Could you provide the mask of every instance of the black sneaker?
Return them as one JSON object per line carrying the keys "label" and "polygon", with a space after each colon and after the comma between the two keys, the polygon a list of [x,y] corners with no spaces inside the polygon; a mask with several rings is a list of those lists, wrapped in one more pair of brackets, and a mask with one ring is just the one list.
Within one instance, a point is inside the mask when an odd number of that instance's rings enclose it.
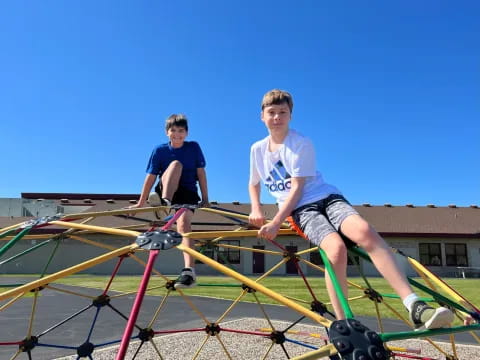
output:
{"label": "black sneaker", "polygon": [[178,289],[190,288],[196,286],[196,277],[192,269],[188,268],[184,268],[175,283],[175,288]]}
{"label": "black sneaker", "polygon": [[454,319],[454,315],[452,311],[444,307],[440,307],[435,309],[430,306],[423,301],[416,301],[413,305],[410,314],[410,319],[413,323],[416,330],[425,329],[434,329],[446,327],[450,327]]}

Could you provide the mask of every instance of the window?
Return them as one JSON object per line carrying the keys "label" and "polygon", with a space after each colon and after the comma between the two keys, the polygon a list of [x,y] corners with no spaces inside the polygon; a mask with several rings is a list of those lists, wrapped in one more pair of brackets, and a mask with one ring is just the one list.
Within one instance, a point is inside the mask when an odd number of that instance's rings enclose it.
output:
{"label": "window", "polygon": [[[316,265],[324,266],[323,265],[323,261],[321,257],[318,249],[314,250],[315,251],[310,252],[310,262]],[[310,246],[313,247],[315,246]]]}
{"label": "window", "polygon": [[420,243],[419,245],[420,263],[427,266],[440,266],[442,265],[441,243]]}
{"label": "window", "polygon": [[[324,264],[320,254],[318,250],[317,250],[310,252],[310,262],[316,265],[323,266]],[[360,260],[359,256],[355,255],[353,255],[354,259],[355,263],[353,261],[352,263],[351,257],[352,255],[349,255],[347,261],[347,265],[355,265],[360,262]]]}
{"label": "window", "polygon": [[467,248],[465,244],[459,244],[445,243],[446,263],[447,266],[468,266]]}
{"label": "window", "polygon": [[[225,248],[219,246],[217,254],[217,261],[222,264],[226,263],[229,264],[240,264],[240,251],[237,247],[236,249],[232,248]],[[240,246],[240,240],[221,240],[218,244],[222,244],[234,246]]]}
{"label": "window", "polygon": [[[207,244],[199,248],[198,251],[204,255],[212,259],[217,261],[222,264],[240,264],[240,250],[238,249],[227,248],[216,245],[221,244],[236,246],[240,246],[240,240],[222,240],[217,243],[212,243],[208,242]],[[201,261],[195,260],[195,263],[202,263]]]}

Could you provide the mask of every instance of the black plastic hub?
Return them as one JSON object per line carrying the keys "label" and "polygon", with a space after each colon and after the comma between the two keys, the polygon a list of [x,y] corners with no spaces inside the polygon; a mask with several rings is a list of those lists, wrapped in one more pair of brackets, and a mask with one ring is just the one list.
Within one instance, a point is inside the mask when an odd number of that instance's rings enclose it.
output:
{"label": "black plastic hub", "polygon": [[146,232],[142,234],[137,237],[136,242],[140,248],[150,250],[167,250],[172,248],[180,244],[182,240],[182,235],[175,231],[171,230],[158,230],[150,232]]}
{"label": "black plastic hub", "polygon": [[317,300],[315,300],[311,302],[311,310],[320,314],[321,315],[325,314],[328,310],[325,304]]}
{"label": "black plastic hub", "polygon": [[295,262],[299,262],[298,257],[295,253],[296,252],[290,251],[286,251],[283,253],[283,257],[286,258],[288,258],[293,261]]}
{"label": "black plastic hub", "polygon": [[212,336],[217,335],[221,330],[221,329],[219,325],[215,323],[211,323],[211,324],[206,325],[205,329],[206,333]]}
{"label": "black plastic hub", "polygon": [[389,357],[389,352],[383,347],[383,342],[377,333],[368,329],[357,320],[352,319],[334,321],[330,327],[329,332],[330,341],[336,348],[342,359],[347,360],[387,360]]}
{"label": "black plastic hub", "polygon": [[143,328],[145,329],[141,329],[138,335],[138,337],[140,340],[144,342],[149,341],[154,337],[154,333],[153,329],[149,328]]}
{"label": "black plastic hub", "polygon": [[168,290],[175,291],[176,289],[175,290],[175,285],[176,281],[174,280],[168,280],[165,285],[165,288]]}
{"label": "black plastic hub", "polygon": [[29,291],[33,293],[37,291],[39,292],[43,290],[44,288],[45,290],[46,285],[48,285],[47,283],[45,286],[41,286],[37,288],[32,289]]}
{"label": "black plastic hub", "polygon": [[89,342],[85,342],[77,348],[77,353],[79,357],[90,357],[94,350],[94,346],[93,344]]}
{"label": "black plastic hub", "polygon": [[378,292],[373,289],[369,288],[369,289],[364,290],[364,294],[371,300],[377,303],[382,303],[383,299],[383,298]]}
{"label": "black plastic hub", "polygon": [[31,337],[23,339],[21,343],[19,345],[19,350],[23,352],[28,352],[32,350],[38,343],[38,338],[34,336],[31,336]]}
{"label": "black plastic hub", "polygon": [[110,302],[110,297],[104,293],[93,300],[92,303],[95,307],[100,308],[109,304]]}
{"label": "black plastic hub", "polygon": [[279,344],[283,344],[285,341],[285,337],[283,333],[284,332],[277,331],[273,331],[269,336],[269,337],[274,343]]}
{"label": "black plastic hub", "polygon": [[242,289],[247,291],[248,293],[252,293],[256,292],[256,290],[252,288],[245,284],[242,284]]}

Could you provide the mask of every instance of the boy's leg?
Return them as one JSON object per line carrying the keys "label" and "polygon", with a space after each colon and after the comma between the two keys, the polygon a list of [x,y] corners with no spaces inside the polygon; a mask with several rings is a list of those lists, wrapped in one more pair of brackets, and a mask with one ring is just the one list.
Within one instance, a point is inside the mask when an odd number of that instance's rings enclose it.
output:
{"label": "boy's leg", "polygon": [[434,309],[419,299],[409,284],[405,275],[400,269],[393,253],[386,242],[380,236],[365,220],[358,215],[350,215],[341,222],[341,230],[347,237],[365,250],[369,255],[372,261],[377,269],[401,298],[408,310],[412,321],[416,327],[436,328],[448,326],[453,322],[454,316],[452,312],[447,308],[441,307]]}
{"label": "boy's leg", "polygon": [[[148,200],[150,206],[159,206],[163,205],[167,206],[171,205],[172,200],[175,192],[178,188],[182,170],[183,166],[179,161],[176,160],[171,162],[163,174],[160,180],[160,184],[156,187],[154,192],[150,193]],[[160,219],[168,215],[169,211],[167,208],[160,212],[158,215],[156,211],[156,216]]]}
{"label": "boy's leg", "polygon": [[[347,266],[347,252],[346,247],[338,233],[334,232],[325,237],[320,244],[320,246],[325,252],[327,257],[331,264],[338,282],[342,288],[344,296],[347,297],[348,295],[347,276],[346,272]],[[345,318],[344,312],[339,300],[335,289],[327,271],[325,271],[325,280],[327,289],[337,320],[341,320]]]}
{"label": "boy's leg", "polygon": [[177,190],[179,185],[180,178],[182,173],[183,165],[178,161],[176,160],[171,162],[165,171],[162,175],[161,179],[162,185],[162,193],[161,195],[162,199],[166,199],[171,202],[174,194]]}
{"label": "boy's leg", "polygon": [[[175,284],[175,288],[187,288],[192,287],[196,285],[195,263],[195,259],[190,255],[184,251],[183,255],[184,259],[184,268],[180,276]],[[190,210],[186,210],[177,220],[177,229],[180,233],[184,233],[191,232],[191,220],[193,216],[193,212]],[[182,244],[190,248],[194,249],[194,239],[184,237],[182,240]]]}
{"label": "boy's leg", "polygon": [[387,244],[371,226],[359,215],[350,215],[341,223],[341,230],[343,234],[366,251],[369,255],[376,268],[389,283],[399,296],[403,299],[410,295],[413,291],[404,274],[400,269],[393,253]]}
{"label": "boy's leg", "polygon": [[[324,215],[324,202],[320,201],[303,206],[292,213],[292,218],[297,226],[311,243],[316,246],[320,246],[325,252],[335,272],[336,276],[345,296],[348,290],[346,276],[347,255],[346,246],[334,227]],[[337,319],[344,319],[345,315],[338,299],[336,291],[330,278],[327,272],[325,272],[326,286]]]}

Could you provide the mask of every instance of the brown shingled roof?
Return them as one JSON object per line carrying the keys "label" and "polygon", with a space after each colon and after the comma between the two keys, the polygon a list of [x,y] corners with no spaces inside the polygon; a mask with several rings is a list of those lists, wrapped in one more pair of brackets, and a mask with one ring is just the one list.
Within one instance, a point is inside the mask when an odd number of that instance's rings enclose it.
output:
{"label": "brown shingled roof", "polygon": [[[457,236],[480,237],[480,209],[474,206],[470,207],[464,207],[400,206],[391,205],[385,206],[375,206],[369,205],[354,206],[363,217],[373,225],[380,233],[385,234],[407,236],[411,235],[420,236]],[[71,206],[80,205],[85,205],[85,199],[91,199],[90,207],[86,212],[96,212],[120,209],[131,205],[130,200],[138,199],[138,194],[82,194],[60,193],[21,193],[26,198],[38,198],[55,200],[58,204]],[[193,220],[193,230],[197,231],[216,230],[232,230],[239,226],[238,222],[221,215],[208,213],[201,211],[196,211]],[[88,224],[112,227],[118,227],[139,224],[143,222],[123,217],[114,216],[102,217],[93,220]],[[250,204],[232,203],[221,203],[212,205],[234,212],[247,214],[250,210]],[[31,219],[16,217],[0,217],[0,228],[19,223]],[[146,230],[150,226],[149,222],[157,220],[152,213],[140,213],[136,217],[147,220],[144,227],[138,230]],[[273,217],[277,209],[276,205],[266,203],[263,207],[268,218]],[[68,204],[62,203],[61,199],[68,199]]]}

